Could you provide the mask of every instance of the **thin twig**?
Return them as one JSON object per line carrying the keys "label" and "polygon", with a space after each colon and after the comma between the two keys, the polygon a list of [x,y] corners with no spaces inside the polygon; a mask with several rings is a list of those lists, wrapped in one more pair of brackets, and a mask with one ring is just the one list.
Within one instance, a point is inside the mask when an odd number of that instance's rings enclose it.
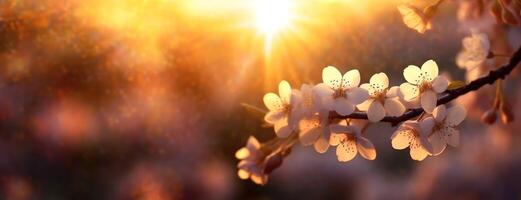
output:
{"label": "thin twig", "polygon": [[[463,95],[472,91],[477,90],[485,85],[489,84],[493,84],[497,79],[503,79],[520,63],[521,59],[521,46],[512,56],[507,64],[499,68],[500,69],[490,71],[488,75],[477,79],[462,87],[446,91],[437,101],[437,105],[440,105],[448,103],[457,98]],[[380,121],[391,123],[392,126],[396,126],[401,122],[408,120],[420,115],[424,110],[421,108],[417,108],[413,109],[410,109],[400,116],[394,117],[386,117]],[[349,115],[345,116],[340,115],[333,111],[331,111],[329,115],[333,118],[344,119],[348,118],[353,119],[368,119],[367,114],[363,112],[356,112]]]}

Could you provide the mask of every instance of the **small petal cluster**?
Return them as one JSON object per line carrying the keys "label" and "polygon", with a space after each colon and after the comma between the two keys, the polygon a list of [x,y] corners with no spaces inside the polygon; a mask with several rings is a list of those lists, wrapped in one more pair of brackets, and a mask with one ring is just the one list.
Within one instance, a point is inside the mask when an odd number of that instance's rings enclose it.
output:
{"label": "small petal cluster", "polygon": [[298,89],[292,89],[287,80],[279,83],[279,94],[269,93],[264,96],[264,104],[269,110],[265,115],[264,120],[269,124],[273,125],[277,138],[270,142],[264,143],[270,145],[260,145],[256,139],[252,137],[248,140],[248,144],[237,152],[237,158],[241,160],[238,166],[239,170],[239,176],[244,179],[250,179],[259,184],[265,184],[267,180],[267,174],[282,163],[283,155],[281,149],[290,149],[294,143],[299,142],[304,146],[313,146],[318,153],[326,153],[332,145],[336,150],[336,156],[340,162],[346,162],[355,158],[357,154],[368,160],[374,160],[377,154],[376,149],[372,142],[363,136],[366,124],[362,125],[355,125],[355,120],[342,120],[365,115],[365,122],[377,122],[403,116],[407,109],[416,109],[420,106],[413,102],[420,102],[424,113],[419,119],[406,121],[395,131],[391,138],[392,147],[400,150],[409,147],[411,158],[420,161],[427,157],[440,154],[447,144],[455,146],[459,140],[459,135],[454,127],[462,121],[465,115],[461,107],[456,107],[446,110],[444,106],[437,106],[438,96],[448,88],[448,80],[442,76],[438,76],[438,65],[432,60],[428,60],[420,67],[411,65],[404,69],[404,76],[407,82],[397,86],[390,86],[389,77],[384,73],[377,73],[370,77],[368,83],[361,84],[360,72],[355,68],[343,74],[337,68],[330,66],[323,69],[322,74],[323,82],[316,85],[304,84]]}
{"label": "small petal cluster", "polygon": [[250,136],[246,145],[246,146],[238,150],[235,155],[240,161],[237,166],[238,168],[238,174],[239,178],[244,179],[251,179],[255,183],[261,185],[266,184],[268,180],[268,176],[272,171],[280,166],[283,162],[283,158],[287,152],[281,148],[275,148],[269,152],[265,152],[273,147],[268,145],[267,147],[259,142],[254,136]]}
{"label": "small petal cluster", "polygon": [[416,66],[411,65],[404,69],[403,74],[407,82],[400,85],[400,91],[406,101],[413,101],[419,99],[421,103],[421,107],[428,113],[432,113],[432,112],[436,106],[437,102],[438,95],[446,90],[449,84],[447,79],[442,76],[438,76],[438,67],[435,61],[431,60],[427,60],[420,68]]}
{"label": "small petal cluster", "polygon": [[451,146],[456,147],[459,145],[460,137],[459,130],[455,127],[458,125],[465,119],[466,115],[466,109],[459,105],[457,105],[447,109],[444,105],[440,105],[434,110],[433,115],[435,120],[435,124],[432,129],[429,133],[429,140],[433,146],[433,150],[432,155],[438,155],[442,153],[445,149],[448,143]]}
{"label": "small petal cluster", "polygon": [[238,150],[235,155],[237,159],[242,160],[238,164],[238,176],[242,179],[246,179],[250,178],[254,182],[257,184],[264,184],[267,182],[268,176],[263,173],[263,164],[264,156],[260,149],[261,145],[255,137],[251,136],[250,137],[247,142],[246,146]]}
{"label": "small petal cluster", "polygon": [[323,83],[319,84],[315,87],[315,91],[319,97],[322,107],[319,109],[333,110],[342,115],[349,115],[355,111],[355,106],[365,101],[368,97],[368,92],[362,88],[358,88],[360,81],[360,75],[359,71],[355,69],[347,72],[343,75],[341,73],[336,67],[329,66],[325,68],[324,67],[322,75]]}
{"label": "small petal cluster", "polygon": [[302,145],[306,146],[313,145],[315,150],[319,153],[324,153],[328,150],[329,146],[329,139],[331,132],[330,132],[328,115],[323,113],[319,114],[316,114],[311,117],[302,119],[299,124],[299,139]]}
{"label": "small petal cluster", "polygon": [[268,93],[264,96],[263,100],[265,105],[270,111],[265,115],[265,121],[270,124],[273,124],[275,132],[279,137],[287,137],[293,131],[297,124],[297,122],[295,119],[295,110],[294,108],[298,97],[293,92],[290,85],[287,81],[283,81],[279,83],[279,95],[272,93]]}
{"label": "small petal cluster", "polygon": [[471,70],[479,66],[489,57],[490,47],[490,43],[488,38],[486,34],[473,31],[471,36],[466,37],[462,40],[462,44],[463,48],[461,52],[459,52],[456,58],[456,63],[459,67],[464,69]]}
{"label": "small petal cluster", "polygon": [[371,141],[366,138],[362,136],[362,133],[359,127],[336,124],[330,127],[332,133],[329,142],[330,146],[336,146],[336,153],[337,157],[340,162],[346,162],[351,160],[359,153],[363,157],[368,160],[374,160],[376,157],[376,151],[374,146]]}
{"label": "small petal cluster", "polygon": [[443,104],[434,109],[432,116],[416,121],[407,121],[403,123],[393,135],[391,138],[393,148],[400,150],[410,147],[410,155],[412,159],[420,161],[424,159],[429,155],[434,156],[441,154],[446,148],[447,144],[456,147],[459,145],[460,136],[457,127],[466,117],[466,110],[461,106],[457,105],[447,109]]}
{"label": "small petal cluster", "polygon": [[394,133],[391,137],[391,144],[394,149],[401,150],[409,147],[410,151],[410,155],[413,160],[421,161],[433,152],[433,148],[431,144],[428,140],[428,134],[432,129],[434,125],[434,121],[432,118],[428,118],[420,122],[412,120],[407,121],[401,124],[401,125]]}
{"label": "small petal cluster", "polygon": [[393,87],[389,88],[389,81],[387,75],[384,73],[379,73],[373,75],[370,79],[369,83],[362,84],[360,87],[368,91],[370,97],[364,102],[357,107],[362,111],[366,111],[369,120],[373,122],[377,122],[381,120],[386,116],[398,116],[403,114],[406,109],[403,104],[399,101],[398,94],[398,87]]}

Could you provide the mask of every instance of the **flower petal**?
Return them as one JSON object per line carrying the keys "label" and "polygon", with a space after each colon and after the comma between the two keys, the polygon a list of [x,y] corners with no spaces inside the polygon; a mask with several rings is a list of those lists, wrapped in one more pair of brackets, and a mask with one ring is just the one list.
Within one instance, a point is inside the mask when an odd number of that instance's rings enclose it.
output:
{"label": "flower petal", "polygon": [[279,95],[283,103],[289,104],[291,99],[292,90],[290,84],[286,81],[284,80],[279,83]]}
{"label": "flower petal", "polygon": [[412,130],[404,129],[401,128],[396,131],[395,131],[391,137],[391,139],[392,147],[397,150],[401,150],[406,148],[410,145],[413,138],[413,134],[414,134]]}
{"label": "flower petal", "polygon": [[368,119],[373,122],[377,122],[381,120],[385,117],[385,110],[382,104],[378,101],[373,101],[369,107],[368,112],[367,110]]}
{"label": "flower petal", "polygon": [[388,116],[398,116],[402,115],[405,111],[406,109],[402,103],[396,99],[392,99],[388,98],[385,101],[384,106]]}
{"label": "flower petal", "polygon": [[429,142],[427,137],[425,136],[421,136],[416,138],[417,140],[420,144],[421,148],[427,152],[427,153],[432,155],[434,150],[433,151],[433,147],[431,143]]}
{"label": "flower petal", "polygon": [[415,98],[419,95],[419,90],[418,86],[413,85],[409,83],[402,83],[400,86],[400,92],[403,96],[404,100],[409,101],[413,100]]}
{"label": "flower petal", "polygon": [[360,73],[356,68],[345,73],[342,79],[342,88],[348,89],[357,87],[360,83]]}
{"label": "flower petal", "polygon": [[341,85],[342,77],[342,75],[338,69],[332,66],[327,66],[329,67],[324,68],[322,72],[322,75],[323,83],[327,84],[329,87],[335,90],[339,89]]}
{"label": "flower petal", "polygon": [[449,128],[449,129],[446,133],[445,137],[448,144],[454,147],[455,147],[459,146],[460,140],[460,135],[459,131],[454,128]]}
{"label": "flower petal", "polygon": [[319,105],[320,107],[316,109],[320,109],[331,110],[333,101],[333,95],[335,91],[325,84],[317,84],[313,89],[313,95],[315,102],[316,100],[315,105]]}
{"label": "flower petal", "polygon": [[411,83],[412,84],[417,85],[421,83],[421,81],[423,81],[421,76],[422,74],[422,72],[420,68],[414,65],[410,65],[404,69],[403,74],[407,82]]}
{"label": "flower petal", "polygon": [[251,176],[250,177],[253,182],[259,185],[265,185],[263,184],[267,183],[268,177],[267,175],[261,175],[255,174],[251,174]]}
{"label": "flower petal", "polygon": [[435,133],[429,137],[429,141],[432,145],[433,149],[432,155],[435,156],[440,154],[443,152],[447,145],[445,138],[445,137],[441,132],[437,131]]}
{"label": "flower petal", "polygon": [[375,159],[377,154],[374,146],[371,141],[363,137],[358,137],[357,140],[357,149],[361,156],[369,160],[373,160]]}
{"label": "flower petal", "polygon": [[315,128],[320,127],[320,121],[318,116],[316,115],[311,118],[306,118],[299,121],[299,130],[302,131],[308,131]]}
{"label": "flower petal", "polygon": [[425,112],[430,114],[431,113],[432,113],[436,106],[437,102],[437,95],[434,91],[430,90],[427,90],[421,94],[420,101],[421,101],[421,105]]}
{"label": "flower petal", "polygon": [[271,111],[275,111],[283,109],[283,104],[281,98],[277,95],[273,93],[268,93],[264,95],[263,100],[264,103],[267,108]]}
{"label": "flower petal", "polygon": [[288,137],[291,133],[293,129],[289,126],[287,122],[287,118],[283,118],[282,120],[276,121],[278,122],[274,124],[274,128],[275,132],[278,137],[283,138]]}
{"label": "flower petal", "polygon": [[341,98],[336,98],[333,103],[333,110],[335,110],[338,114],[343,115],[347,115],[351,114],[355,110],[355,106],[348,100],[346,98],[340,97]]}
{"label": "flower petal", "polygon": [[335,91],[328,86],[327,84],[321,83],[316,85],[315,85],[312,90],[314,96],[319,97],[329,97],[333,95]]}
{"label": "flower petal", "polygon": [[374,74],[370,79],[370,85],[374,90],[378,91],[382,91],[388,88],[389,84],[389,81],[387,75],[384,73],[376,73],[378,74]]}
{"label": "flower petal", "polygon": [[356,144],[354,140],[344,140],[341,144],[337,146],[336,150],[336,154],[339,162],[346,162],[351,160],[355,157],[357,152],[357,148]]}
{"label": "flower petal", "polygon": [[251,155],[252,153],[252,152],[256,151],[260,148],[261,144],[259,142],[255,137],[251,136],[248,139],[246,146],[250,152]]}
{"label": "flower petal", "polygon": [[374,99],[369,99],[363,102],[364,103],[359,104],[356,106],[359,110],[363,111],[367,111],[372,103],[373,103]]}
{"label": "flower petal", "polygon": [[392,86],[394,87],[390,87],[386,94],[387,99],[388,98],[391,98],[400,97],[400,87],[398,86]]}
{"label": "flower petal", "polygon": [[329,147],[329,137],[327,140],[322,134],[321,136],[314,144],[314,149],[319,153],[325,153]]}
{"label": "flower petal", "polygon": [[420,143],[418,138],[412,141],[410,148],[410,155],[413,160],[421,161],[425,159],[426,158],[428,154],[426,150],[423,147],[422,149],[421,143]]}
{"label": "flower petal", "polygon": [[445,105],[439,105],[441,106],[437,106],[433,111],[432,114],[436,121],[439,122],[443,122],[444,118],[445,120],[446,114],[446,109]]}
{"label": "flower petal", "polygon": [[283,111],[270,111],[265,115],[264,119],[267,123],[271,124],[275,124],[275,123],[283,118],[284,118],[286,113]]}
{"label": "flower petal", "polygon": [[447,123],[451,126],[455,126],[460,124],[465,118],[467,113],[465,108],[463,106],[459,105],[456,105],[452,107],[448,109],[447,108],[447,112],[446,123]]}
{"label": "flower petal", "polygon": [[369,94],[367,90],[360,88],[352,88],[347,92],[347,96],[348,100],[350,100],[352,104],[357,105],[362,103],[369,98]]}
{"label": "flower petal", "polygon": [[249,148],[243,147],[242,148],[236,151],[235,156],[236,158],[241,160],[247,158],[250,154],[249,150],[247,149]]}
{"label": "flower petal", "polygon": [[402,17],[402,20],[406,26],[417,31],[418,32],[423,34],[425,31],[431,29],[430,21],[429,23],[421,10],[411,5],[407,4],[401,4],[403,5],[398,5],[397,8],[400,13]]}
{"label": "flower petal", "polygon": [[376,93],[375,89],[368,83],[363,83],[365,84],[361,84],[360,87],[361,88],[367,91],[368,91],[369,96],[374,96]]}
{"label": "flower petal", "polygon": [[329,144],[332,146],[336,146],[340,144],[343,139],[344,141],[347,137],[346,136],[346,134],[342,133],[338,134],[334,133],[332,133],[330,137]]}
{"label": "flower petal", "polygon": [[435,121],[433,117],[428,117],[424,119],[419,123],[420,130],[419,131],[419,132],[421,136],[426,137],[431,134],[432,131],[435,125]]}
{"label": "flower petal", "polygon": [[302,145],[305,146],[311,145],[315,143],[318,139],[320,136],[322,132],[320,128],[318,127],[304,131],[300,131],[299,134],[299,139]]}
{"label": "flower petal", "polygon": [[443,76],[438,76],[433,80],[432,85],[433,90],[438,93],[442,93],[442,92],[446,91],[447,88],[449,84],[448,79]]}
{"label": "flower petal", "polygon": [[240,169],[239,169],[237,173],[237,174],[239,177],[239,178],[244,180],[249,178],[250,176],[250,172],[249,174],[246,170]]}
{"label": "flower petal", "polygon": [[427,60],[421,67],[421,71],[422,71],[424,75],[426,80],[431,81],[438,76],[438,67],[435,61],[433,60]]}

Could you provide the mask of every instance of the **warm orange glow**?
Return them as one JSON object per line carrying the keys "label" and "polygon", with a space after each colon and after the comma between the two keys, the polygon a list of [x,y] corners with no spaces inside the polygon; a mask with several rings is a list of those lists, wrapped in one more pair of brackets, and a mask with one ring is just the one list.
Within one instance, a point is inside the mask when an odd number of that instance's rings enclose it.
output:
{"label": "warm orange glow", "polygon": [[255,5],[256,13],[256,20],[258,29],[262,32],[268,35],[272,35],[279,30],[285,26],[289,25],[291,16],[290,7],[290,2],[287,0],[257,0]]}

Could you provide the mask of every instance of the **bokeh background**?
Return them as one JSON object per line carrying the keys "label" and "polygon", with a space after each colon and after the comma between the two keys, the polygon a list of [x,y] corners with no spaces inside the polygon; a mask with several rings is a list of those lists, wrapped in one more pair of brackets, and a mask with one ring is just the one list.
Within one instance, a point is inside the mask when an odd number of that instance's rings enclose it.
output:
{"label": "bokeh background", "polygon": [[[489,33],[495,50],[507,53],[521,45],[521,29],[497,25],[488,14],[478,20],[465,21],[465,1],[449,1],[442,5],[433,22],[433,29],[425,34],[418,34],[404,25],[395,7],[401,1],[369,0],[325,0],[293,1],[291,23],[273,35],[268,51],[266,38],[255,26],[255,4],[247,0],[6,0],[0,2],[0,199],[308,199],[521,199],[521,158],[519,130],[521,123],[486,125],[479,122],[480,115],[491,106],[493,87],[489,86],[458,100],[469,110],[469,116],[462,126],[461,148],[448,148],[442,155],[417,162],[410,159],[407,151],[392,150],[389,139],[393,129],[387,124],[371,125],[366,134],[376,145],[378,156],[375,162],[359,158],[347,163],[339,163],[333,150],[321,156],[311,148],[295,147],[282,166],[272,174],[266,187],[238,179],[234,152],[244,145],[250,134],[264,142],[276,136],[271,129],[262,127],[262,117],[243,108],[241,102],[261,107],[264,92],[275,91],[279,81],[286,79],[296,88],[303,83],[317,83],[321,81],[321,69],[329,64],[344,70],[359,68],[364,83],[373,73],[386,72],[395,86],[404,81],[401,70],[409,64],[421,65],[427,59],[436,59],[442,71],[455,81],[475,77],[488,68],[478,69],[469,74],[455,66],[454,58],[461,47],[461,38],[469,34],[469,27],[477,27]],[[517,100],[521,93],[517,69],[505,83],[507,94],[516,116],[521,110]],[[490,68],[502,64],[504,59],[486,63]]]}

